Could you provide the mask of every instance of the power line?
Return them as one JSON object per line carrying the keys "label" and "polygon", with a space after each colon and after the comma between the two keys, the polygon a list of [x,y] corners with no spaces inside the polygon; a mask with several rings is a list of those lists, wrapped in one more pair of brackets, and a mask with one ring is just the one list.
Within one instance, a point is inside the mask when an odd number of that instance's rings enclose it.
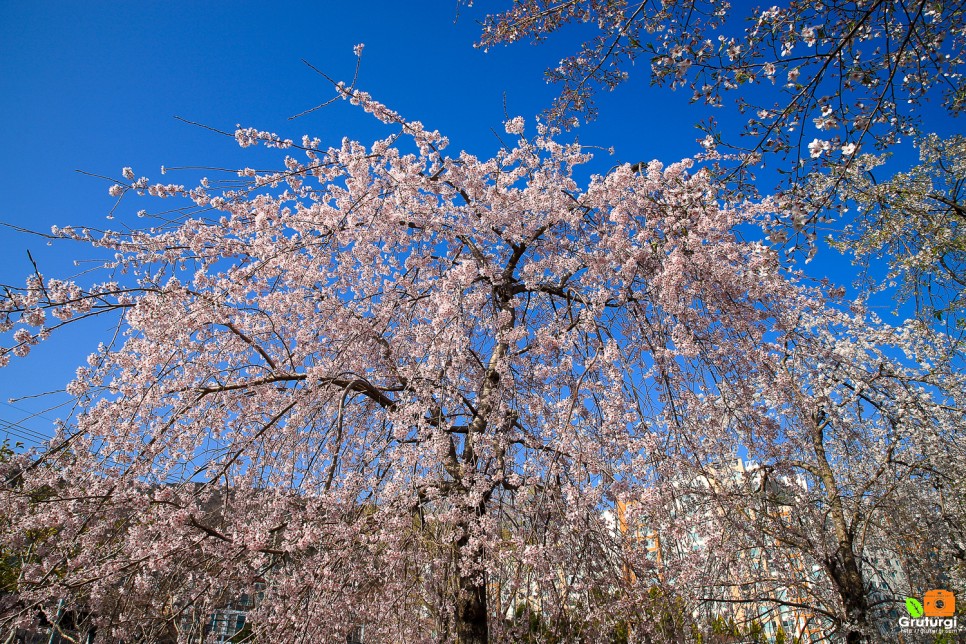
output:
{"label": "power line", "polygon": [[45,436],[16,423],[4,419],[0,419],[0,434],[15,438],[19,442],[28,443],[32,445],[39,446],[53,438],[50,436]]}

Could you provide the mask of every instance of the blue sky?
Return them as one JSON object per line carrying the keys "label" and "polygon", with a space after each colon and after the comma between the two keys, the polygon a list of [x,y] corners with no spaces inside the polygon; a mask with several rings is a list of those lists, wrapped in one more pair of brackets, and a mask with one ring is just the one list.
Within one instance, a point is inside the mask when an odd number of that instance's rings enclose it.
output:
{"label": "blue sky", "polygon": [[[174,119],[175,115],[227,131],[240,124],[298,139],[304,132],[321,138],[325,146],[347,135],[365,142],[380,132],[370,118],[346,104],[334,105],[291,122],[288,118],[331,97],[331,87],[301,62],[302,58],[336,78],[350,80],[355,64],[353,45],[365,43],[359,86],[399,112],[449,136],[453,149],[488,157],[500,146],[492,131],[501,132],[505,113],[524,116],[532,128],[533,116],[548,105],[557,89],[543,82],[543,69],[575,50],[581,31],[573,28],[537,48],[525,43],[484,53],[472,46],[479,32],[480,7],[459,13],[456,0],[389,2],[103,2],[81,3],[0,0],[0,122],[5,124],[0,160],[0,221],[45,232],[53,225],[102,225],[114,201],[106,194],[110,183],[75,171],[119,177],[123,165],[156,179],[161,165],[228,166],[243,164],[245,155],[232,141]],[[640,73],[618,90],[599,97],[601,119],[573,132],[586,145],[616,148],[612,157],[603,152],[590,169],[602,173],[617,162],[659,159],[667,163],[698,152],[696,122],[702,115],[682,93],[648,91],[646,75]],[[0,439],[5,421],[19,421],[14,438],[28,430],[45,433],[57,411],[31,418],[45,403],[31,399],[8,405],[6,399],[62,388],[96,343],[106,323],[95,323],[36,348],[28,361],[16,360],[0,374]],[[63,276],[85,268],[72,266],[78,248],[0,229],[0,283],[21,284],[32,269],[26,255],[29,249],[45,274]],[[848,263],[829,258],[820,269],[837,282],[850,282]]]}

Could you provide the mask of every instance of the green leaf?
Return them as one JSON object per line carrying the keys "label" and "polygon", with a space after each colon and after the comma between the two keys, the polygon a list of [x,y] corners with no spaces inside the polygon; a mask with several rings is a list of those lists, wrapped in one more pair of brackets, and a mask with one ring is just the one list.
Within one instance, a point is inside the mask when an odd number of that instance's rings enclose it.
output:
{"label": "green leaf", "polygon": [[924,612],[923,606],[920,601],[914,598],[907,598],[905,603],[907,610],[912,618],[918,618],[922,616]]}

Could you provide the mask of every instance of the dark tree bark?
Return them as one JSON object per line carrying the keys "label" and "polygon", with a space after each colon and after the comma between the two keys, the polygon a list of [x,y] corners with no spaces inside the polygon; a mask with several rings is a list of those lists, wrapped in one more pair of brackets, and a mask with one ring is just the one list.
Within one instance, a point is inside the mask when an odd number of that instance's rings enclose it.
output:
{"label": "dark tree bark", "polygon": [[[487,594],[485,574],[482,570],[475,570],[468,571],[458,570],[458,591],[454,613],[456,638],[458,644],[488,644],[489,638],[487,616]],[[465,531],[456,543],[457,561],[462,561],[468,558],[477,561],[482,554],[481,552],[473,552],[469,546],[469,532]]]}
{"label": "dark tree bark", "polygon": [[835,558],[827,562],[830,575],[835,582],[849,623],[846,632],[846,644],[857,644],[872,641],[868,639],[870,626],[868,612],[868,604],[862,575],[858,560],[853,551],[850,543],[848,548],[841,547]]}
{"label": "dark tree bark", "polygon": [[820,409],[813,415],[812,445],[816,458],[818,473],[822,482],[838,547],[835,553],[824,562],[841,598],[847,622],[846,631],[846,644],[858,644],[869,641],[868,602],[865,593],[865,587],[859,558],[856,554],[852,526],[846,516],[843,500],[825,449],[824,430],[830,421],[824,411]]}

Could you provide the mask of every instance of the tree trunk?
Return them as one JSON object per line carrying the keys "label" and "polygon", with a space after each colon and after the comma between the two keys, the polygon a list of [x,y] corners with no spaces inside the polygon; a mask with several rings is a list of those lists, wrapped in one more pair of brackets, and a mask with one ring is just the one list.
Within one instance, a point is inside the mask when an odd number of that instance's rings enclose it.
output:
{"label": "tree trunk", "polygon": [[838,547],[835,553],[825,564],[841,598],[847,621],[846,644],[857,644],[868,642],[868,635],[870,631],[868,617],[868,607],[860,561],[855,551],[854,532],[846,514],[842,496],[824,446],[824,428],[830,423],[823,409],[819,408],[813,415],[812,444],[816,458],[817,471],[821,478],[829,508],[829,515]]}
{"label": "tree trunk", "polygon": [[870,627],[868,611],[868,604],[859,562],[850,548],[846,551],[840,550],[830,568],[831,575],[836,584],[848,621],[848,627],[846,631],[846,644],[861,644],[869,641]]}
{"label": "tree trunk", "polygon": [[[462,536],[455,542],[457,567],[458,589],[454,614],[456,639],[458,644],[488,644],[487,599],[486,579],[484,570],[479,566],[482,551],[478,548],[469,548],[469,526],[463,526]],[[463,562],[473,564],[467,569],[462,566]]]}
{"label": "tree trunk", "polygon": [[459,593],[456,600],[455,621],[455,629],[458,644],[488,644],[487,601],[485,579],[478,579],[476,575],[467,577],[460,574],[459,579]]}

